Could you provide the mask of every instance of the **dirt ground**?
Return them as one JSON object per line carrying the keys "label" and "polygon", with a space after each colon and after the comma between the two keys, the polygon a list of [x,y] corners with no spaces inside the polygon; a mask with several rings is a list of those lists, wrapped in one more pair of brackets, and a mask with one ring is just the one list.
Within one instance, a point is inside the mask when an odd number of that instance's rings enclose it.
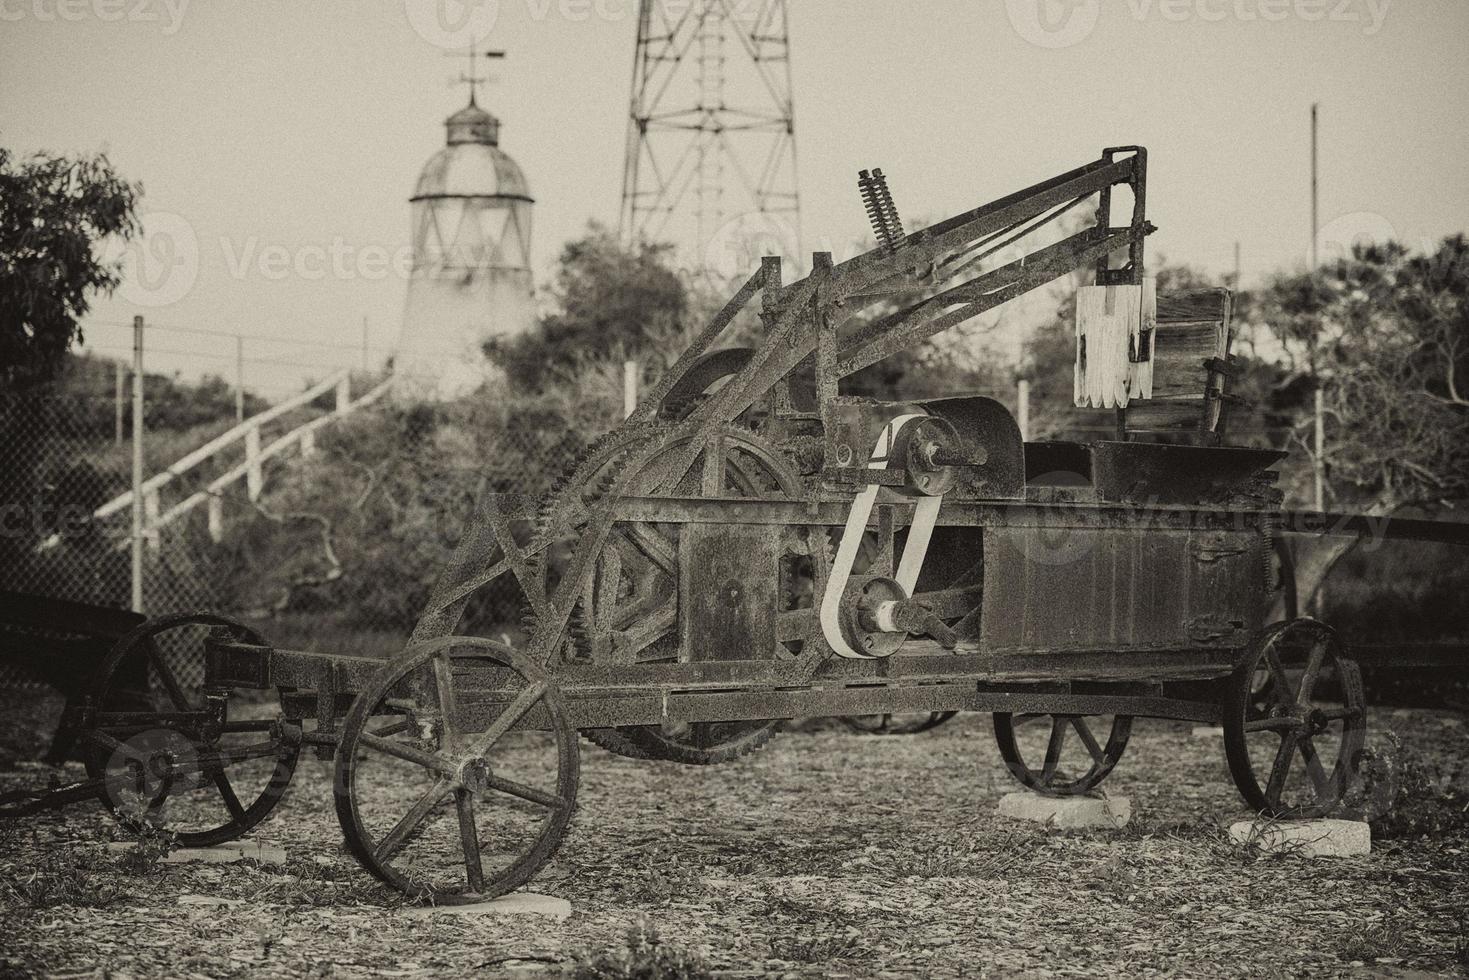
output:
{"label": "dirt ground", "polygon": [[[566,922],[534,916],[464,917],[445,910],[418,917],[360,871],[340,843],[326,763],[303,759],[288,797],[253,837],[285,846],[286,866],[129,864],[104,848],[122,833],[94,803],[11,826],[0,846],[0,975],[60,977],[558,975],[645,924],[718,975],[903,976],[1009,975],[1358,976],[1464,975],[1469,958],[1469,834],[1460,829],[1426,838],[1377,841],[1368,858],[1271,857],[1229,840],[1221,828],[1244,814],[1226,773],[1218,738],[1194,737],[1189,724],[1139,720],[1126,758],[1105,788],[1131,800],[1135,818],[1124,831],[1066,832],[998,817],[997,799],[1015,788],[998,758],[987,716],[975,714],[918,737],[862,736],[830,723],[802,725],[747,760],[710,770],[628,761],[584,743],[579,813],[564,847],[529,889],[570,900],[574,911]],[[1373,744],[1394,730],[1416,760],[1446,781],[1465,780],[1469,727],[1461,714],[1378,710],[1373,717]],[[34,749],[53,703],[0,691],[0,711],[12,721],[0,740],[3,789],[45,781],[48,771],[13,759]]]}

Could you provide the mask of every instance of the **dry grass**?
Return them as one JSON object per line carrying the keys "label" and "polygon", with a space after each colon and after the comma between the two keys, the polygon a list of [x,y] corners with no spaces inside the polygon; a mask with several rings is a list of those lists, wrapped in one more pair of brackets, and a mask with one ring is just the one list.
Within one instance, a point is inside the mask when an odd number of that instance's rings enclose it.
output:
{"label": "dry grass", "polygon": [[[580,810],[564,848],[530,888],[571,900],[575,914],[565,923],[526,916],[464,919],[448,912],[417,919],[401,912],[401,899],[363,874],[343,849],[331,802],[329,767],[304,756],[290,796],[255,836],[287,848],[285,867],[139,864],[129,875],[98,844],[116,830],[95,807],[80,807],[17,827],[0,846],[1,975],[117,973],[138,976],[331,976],[565,972],[594,977],[751,976],[769,974],[947,976],[972,975],[1359,976],[1405,970],[1468,971],[1463,910],[1469,907],[1469,834],[1460,827],[1380,842],[1371,858],[1307,860],[1230,842],[1220,828],[1246,815],[1228,783],[1217,740],[1190,738],[1190,725],[1139,721],[1128,755],[1107,788],[1132,800],[1135,822],[1123,831],[1079,834],[995,817],[997,798],[1012,789],[982,717],[970,717],[916,738],[864,738],[822,725],[783,735],[747,762],[708,770],[632,762],[585,745]],[[1462,719],[1439,712],[1385,713],[1372,743],[1385,751],[1390,727],[1415,766],[1438,772],[1469,755],[1469,732]],[[5,788],[45,779],[33,769],[0,776]]]}

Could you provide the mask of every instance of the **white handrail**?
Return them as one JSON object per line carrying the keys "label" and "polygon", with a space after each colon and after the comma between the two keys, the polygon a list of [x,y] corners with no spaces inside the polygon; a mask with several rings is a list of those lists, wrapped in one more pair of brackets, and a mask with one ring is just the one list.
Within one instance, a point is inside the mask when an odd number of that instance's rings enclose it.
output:
{"label": "white handrail", "polygon": [[[312,401],[341,384],[349,375],[348,369],[343,369],[300,394],[250,418],[181,458],[140,485],[144,495],[152,493],[228,446],[245,438],[252,429],[257,430],[263,425],[294,409]],[[133,498],[132,490],[128,490],[99,507],[92,516],[97,519],[106,518],[129,506]],[[339,399],[338,412],[344,410]]]}
{"label": "white handrail", "polygon": [[267,459],[279,454],[344,414],[375,402],[390,389],[394,379],[389,378],[359,399],[346,405],[336,413],[322,416],[298,427],[261,449],[258,454],[234,467],[214,480],[203,490],[197,492],[161,514],[150,525],[150,530],[160,528],[183,516],[212,497],[216,497],[231,484],[246,476],[252,467],[257,467]]}

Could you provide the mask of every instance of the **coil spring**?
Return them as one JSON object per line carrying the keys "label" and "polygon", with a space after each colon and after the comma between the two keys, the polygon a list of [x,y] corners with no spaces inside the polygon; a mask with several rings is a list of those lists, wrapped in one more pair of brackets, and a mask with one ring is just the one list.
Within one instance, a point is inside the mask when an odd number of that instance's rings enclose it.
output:
{"label": "coil spring", "polygon": [[881,168],[870,171],[864,170],[859,172],[859,191],[876,238],[881,245],[894,250],[901,245],[906,237],[900,217],[894,204]]}
{"label": "coil spring", "polygon": [[1277,570],[1275,562],[1278,546],[1283,536],[1284,518],[1278,513],[1269,513],[1261,516],[1258,530],[1263,542],[1261,553],[1262,579],[1265,594],[1274,594],[1283,587],[1284,566]]}

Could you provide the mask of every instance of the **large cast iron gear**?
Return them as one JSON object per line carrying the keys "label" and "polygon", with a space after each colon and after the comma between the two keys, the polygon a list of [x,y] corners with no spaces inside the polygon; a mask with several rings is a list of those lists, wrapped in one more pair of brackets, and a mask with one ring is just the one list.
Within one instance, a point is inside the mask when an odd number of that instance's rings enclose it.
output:
{"label": "large cast iron gear", "polygon": [[[663,426],[647,425],[615,429],[591,442],[562,476],[557,479],[540,502],[535,523],[534,540],[547,546],[536,550],[540,573],[544,577],[551,560],[551,541],[546,540],[555,532],[557,520],[569,506],[585,507],[593,503],[621,471],[619,465],[640,445],[664,430]],[[646,761],[652,757],[634,744],[615,728],[583,729],[582,734],[595,744],[615,754]],[[574,660],[577,655],[578,617],[573,616],[568,638],[563,647],[563,657]],[[522,617],[527,634],[534,633],[535,615],[527,606]]]}
{"label": "large cast iron gear", "polygon": [[[675,524],[617,527],[595,563],[590,588],[580,598],[572,616],[566,653],[573,661],[612,664],[667,662],[678,657],[677,625],[678,553]],[[566,479],[560,492],[542,508],[538,534],[554,536],[577,516],[575,510],[589,508],[634,466],[629,489],[639,489],[639,473],[648,473],[648,482],[656,482],[658,460],[688,444],[686,439],[654,447],[667,436],[670,426],[653,425],[621,430],[599,441]],[[778,720],[689,725],[677,730],[648,726],[585,731],[591,741],[617,754],[702,765],[730,761],[761,747],[782,725]],[[729,461],[725,494],[797,496],[801,493],[801,479],[779,451],[747,430],[725,425],[715,430]],[[688,478],[695,485],[701,481],[697,468]],[[697,495],[697,485],[687,489]]]}

